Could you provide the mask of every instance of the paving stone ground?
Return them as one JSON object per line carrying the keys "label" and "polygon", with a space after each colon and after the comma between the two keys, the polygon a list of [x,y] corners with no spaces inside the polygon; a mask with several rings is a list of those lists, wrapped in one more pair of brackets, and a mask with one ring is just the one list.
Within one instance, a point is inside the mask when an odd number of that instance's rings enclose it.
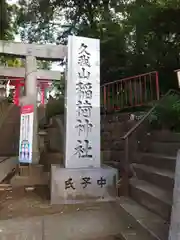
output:
{"label": "paving stone ground", "polygon": [[51,206],[46,194],[46,190],[40,189],[34,192],[26,192],[21,188],[12,190],[11,192],[7,192],[1,199],[0,206],[0,240],[60,240],[86,240],[96,239],[103,240],[113,240],[115,235],[118,235],[120,231],[118,221],[120,216],[117,214],[114,203],[107,203],[76,205],[61,205]]}
{"label": "paving stone ground", "polygon": [[0,239],[5,240],[57,240],[61,239],[64,240],[72,240],[98,239],[111,240],[115,238],[113,236],[119,235],[118,217],[114,210],[115,210],[111,204],[108,205],[100,204],[100,206],[93,209],[79,210],[72,212],[55,214],[43,216],[26,218],[15,218],[7,220],[0,220]]}

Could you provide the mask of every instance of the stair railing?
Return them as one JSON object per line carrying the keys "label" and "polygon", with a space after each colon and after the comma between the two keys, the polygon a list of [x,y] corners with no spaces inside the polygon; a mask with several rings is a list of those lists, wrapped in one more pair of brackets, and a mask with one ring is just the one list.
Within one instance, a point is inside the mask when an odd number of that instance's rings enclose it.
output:
{"label": "stair railing", "polygon": [[107,112],[111,112],[117,110],[122,110],[126,108],[128,108],[146,105],[150,102],[154,101],[155,100],[159,100],[159,79],[157,70],[152,72],[146,73],[138,75],[125,78],[111,82],[106,83],[102,85],[101,86],[101,107]]}
{"label": "stair railing", "polygon": [[145,121],[151,114],[159,104],[160,103],[169,95],[172,93],[175,93],[180,94],[180,92],[173,89],[170,89],[149,111],[128,131],[125,135],[121,137],[125,144],[125,158],[123,164],[123,170],[121,183],[122,189],[122,195],[128,195],[129,193],[129,178],[130,166],[129,151],[131,150],[132,153],[132,149],[129,148],[129,142],[130,138],[142,125]]}

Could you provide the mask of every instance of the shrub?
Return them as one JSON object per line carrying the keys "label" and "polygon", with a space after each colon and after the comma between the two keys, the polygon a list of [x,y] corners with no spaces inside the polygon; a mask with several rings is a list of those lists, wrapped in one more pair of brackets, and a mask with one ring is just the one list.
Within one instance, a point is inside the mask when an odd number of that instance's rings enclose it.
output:
{"label": "shrub", "polygon": [[176,131],[180,131],[180,96],[177,94],[172,94],[166,97],[161,101],[159,103],[149,118],[149,121],[152,126],[153,127],[167,129]]}

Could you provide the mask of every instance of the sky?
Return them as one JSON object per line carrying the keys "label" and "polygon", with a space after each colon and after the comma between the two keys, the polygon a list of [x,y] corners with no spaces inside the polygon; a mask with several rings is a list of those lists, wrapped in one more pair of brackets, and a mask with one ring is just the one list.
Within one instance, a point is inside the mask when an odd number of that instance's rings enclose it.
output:
{"label": "sky", "polygon": [[9,4],[12,3],[12,4],[17,2],[17,0],[7,0],[7,4],[8,2]]}

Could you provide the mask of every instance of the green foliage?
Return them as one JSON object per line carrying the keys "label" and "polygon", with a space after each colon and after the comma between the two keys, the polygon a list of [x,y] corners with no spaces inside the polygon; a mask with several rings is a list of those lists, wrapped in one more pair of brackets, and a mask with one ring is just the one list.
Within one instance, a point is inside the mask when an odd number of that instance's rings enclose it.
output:
{"label": "green foliage", "polygon": [[[73,0],[19,0],[18,4],[8,5],[6,0],[1,0],[0,3],[0,38],[11,40],[17,32],[17,28],[23,41],[42,43],[67,43],[67,35],[72,34],[101,39],[101,82],[107,82],[153,70],[158,70],[161,82],[161,89],[166,92],[168,88],[177,88],[177,83],[176,75],[172,72],[179,67],[180,63],[179,53],[180,51],[180,32],[179,28],[180,16],[180,4],[179,0],[138,0],[134,1],[116,0],[83,0],[85,1]],[[49,64],[45,67],[49,68]]]}
{"label": "green foliage", "polygon": [[39,69],[43,69],[50,70],[51,68],[51,63],[48,61],[41,60],[37,60],[37,68]]}
{"label": "green foliage", "polygon": [[162,128],[171,130],[176,131],[180,131],[180,96],[176,94],[166,96],[164,100],[157,105],[152,115],[149,117],[149,121],[153,128],[155,127],[158,128]]}
{"label": "green foliage", "polygon": [[14,4],[8,4],[6,0],[1,0],[0,3],[0,40],[10,40],[14,39],[14,34],[18,33],[17,32],[17,24],[15,19],[17,11],[17,6]]}
{"label": "green foliage", "polygon": [[13,91],[10,91],[10,93],[8,97],[7,98],[9,103],[13,103]]}
{"label": "green foliage", "polygon": [[112,0],[91,0],[93,1],[86,0],[82,1],[76,0],[19,0],[19,7],[16,21],[21,28],[20,29],[22,40],[31,42],[48,43],[67,43],[67,36],[70,34],[99,38],[101,39],[101,82],[107,82],[148,71],[155,70],[160,71],[161,87],[165,92],[169,88],[177,87],[177,82],[175,74],[173,73],[174,69],[179,68],[180,62],[179,54],[180,50],[180,36],[179,32],[180,10],[179,0],[138,0],[134,1]]}
{"label": "green foliage", "polygon": [[61,74],[61,78],[60,81],[54,81],[53,84],[53,88],[55,92],[55,98],[58,99],[62,99],[62,98],[65,94],[65,74]]}

